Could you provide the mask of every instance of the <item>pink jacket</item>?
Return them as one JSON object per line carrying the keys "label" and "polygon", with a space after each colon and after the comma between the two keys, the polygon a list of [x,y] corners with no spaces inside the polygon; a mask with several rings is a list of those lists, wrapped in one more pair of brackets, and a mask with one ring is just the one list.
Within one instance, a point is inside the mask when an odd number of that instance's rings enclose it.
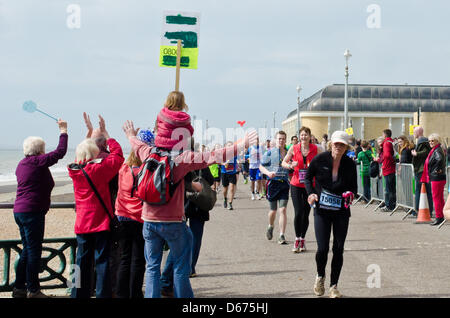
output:
{"label": "pink jacket", "polygon": [[[182,111],[174,111],[167,109],[169,108],[164,107],[159,113],[157,117],[157,125],[158,129],[157,134],[155,138],[155,145],[162,148],[171,149],[181,141],[185,138],[184,140],[192,135],[194,130],[191,124],[191,120],[189,115]],[[187,145],[179,145],[178,149],[184,148]]]}
{"label": "pink jacket", "polygon": [[[180,181],[171,199],[167,204],[162,206],[150,205],[144,202],[142,214],[142,220],[150,222],[181,222],[184,218],[184,195],[185,191],[184,176],[190,171],[203,169],[212,164],[225,162],[227,157],[231,158],[237,155],[243,149],[235,145],[230,147],[224,148],[211,152],[197,153],[199,152],[185,151],[174,159],[175,163],[173,171],[175,184]],[[143,161],[148,157],[152,148],[134,136],[129,138],[133,150],[137,156]]]}
{"label": "pink jacket", "polygon": [[[119,186],[116,200],[115,205],[116,215],[126,217],[142,223],[141,215],[143,206],[141,201],[136,196],[131,197],[131,193],[133,185],[133,177],[131,173],[130,167],[125,162],[119,170]],[[133,171],[135,175],[139,172],[139,167],[134,167]]]}

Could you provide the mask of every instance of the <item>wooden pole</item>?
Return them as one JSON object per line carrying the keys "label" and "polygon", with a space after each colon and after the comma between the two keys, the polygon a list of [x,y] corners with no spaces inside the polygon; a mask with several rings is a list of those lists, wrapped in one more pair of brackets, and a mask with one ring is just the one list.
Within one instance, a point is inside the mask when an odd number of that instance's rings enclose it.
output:
{"label": "wooden pole", "polygon": [[175,91],[179,91],[180,72],[181,51],[181,40],[178,40],[177,43],[177,51],[176,68],[176,76]]}

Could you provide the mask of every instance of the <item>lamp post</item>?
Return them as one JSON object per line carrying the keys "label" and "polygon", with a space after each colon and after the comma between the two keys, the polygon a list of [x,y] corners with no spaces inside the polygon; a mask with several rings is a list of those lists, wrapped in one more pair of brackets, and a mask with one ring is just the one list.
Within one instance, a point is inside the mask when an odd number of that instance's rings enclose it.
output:
{"label": "lamp post", "polygon": [[273,134],[275,134],[275,128],[276,130],[275,122],[275,118],[276,112],[273,112]]}
{"label": "lamp post", "polygon": [[297,89],[297,124],[295,134],[296,135],[298,136],[300,127],[300,94],[302,87],[298,85],[296,89]]}
{"label": "lamp post", "polygon": [[350,51],[347,49],[344,54],[345,60],[346,58],[345,76],[346,80],[345,83],[344,102],[344,130],[348,128],[348,79],[349,75],[348,68],[348,61],[351,56]]}

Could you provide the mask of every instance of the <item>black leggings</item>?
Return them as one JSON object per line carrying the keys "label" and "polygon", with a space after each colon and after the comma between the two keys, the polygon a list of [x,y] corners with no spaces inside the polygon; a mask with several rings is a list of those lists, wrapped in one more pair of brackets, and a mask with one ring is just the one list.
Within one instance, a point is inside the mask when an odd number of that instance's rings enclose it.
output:
{"label": "black leggings", "polygon": [[305,188],[302,188],[291,185],[291,195],[293,203],[294,209],[294,226],[296,237],[305,238],[309,223],[310,206],[307,201],[308,195]]}
{"label": "black leggings", "polygon": [[338,212],[329,212],[329,214],[321,214],[315,213],[314,217],[315,233],[318,247],[317,249],[316,256],[317,274],[321,277],[325,277],[325,270],[327,262],[331,232],[333,230],[333,248],[332,246],[333,256],[331,266],[330,286],[337,284],[339,279],[340,274],[343,263],[343,259],[344,245],[348,229],[349,221],[349,216],[344,216]]}

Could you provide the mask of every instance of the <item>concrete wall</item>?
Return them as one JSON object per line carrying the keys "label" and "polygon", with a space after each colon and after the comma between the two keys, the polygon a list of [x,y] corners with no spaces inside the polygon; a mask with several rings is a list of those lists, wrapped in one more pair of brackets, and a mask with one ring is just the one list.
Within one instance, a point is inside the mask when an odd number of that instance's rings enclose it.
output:
{"label": "concrete wall", "polygon": [[[433,133],[439,134],[444,140],[448,144],[450,140],[450,113],[446,112],[438,112],[434,113],[428,112],[430,113],[421,112],[420,124],[424,130],[424,135],[428,136]],[[417,112],[414,115],[414,124],[417,124]]]}

